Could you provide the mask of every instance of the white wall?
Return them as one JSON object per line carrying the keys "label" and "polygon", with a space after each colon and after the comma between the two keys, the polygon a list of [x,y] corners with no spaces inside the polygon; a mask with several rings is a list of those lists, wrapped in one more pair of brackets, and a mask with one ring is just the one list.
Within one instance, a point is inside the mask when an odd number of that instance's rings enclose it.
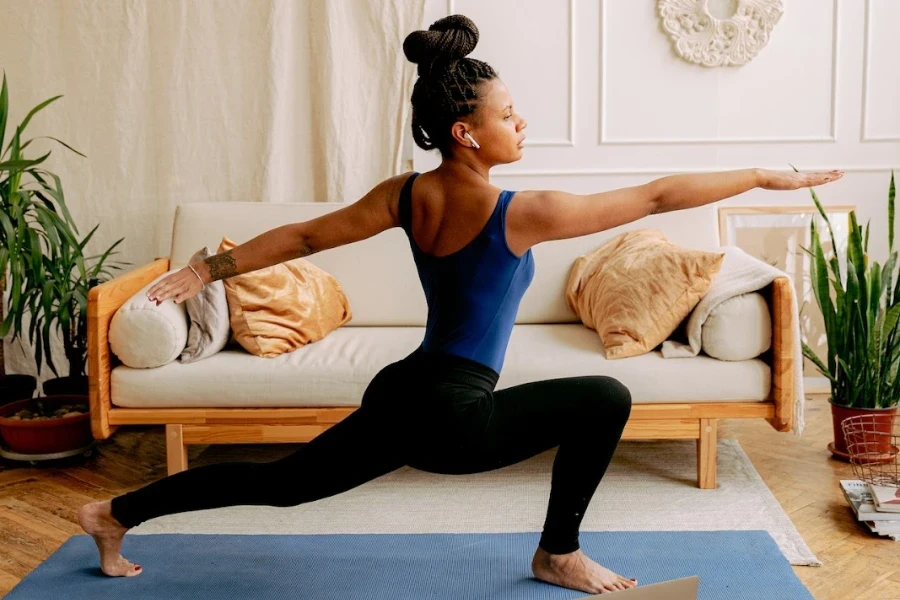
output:
{"label": "white wall", "polygon": [[[900,168],[900,53],[892,29],[900,19],[900,0],[785,0],[785,12],[764,49],[755,59],[740,67],[705,68],[678,58],[660,25],[654,0],[427,0],[425,25],[449,13],[462,13],[473,19],[482,34],[473,56],[491,63],[509,88],[518,109],[529,121],[526,155],[518,163],[495,168],[493,182],[507,189],[552,188],[578,192],[591,192],[631,185],[672,173],[720,170],[753,166],[777,169],[845,169],[845,178],[817,191],[824,204],[857,206],[860,221],[872,220],[871,254],[882,261],[887,252],[886,202],[890,168]],[[694,210],[703,227],[716,227],[715,211],[718,206],[761,205],[810,205],[809,191],[781,192],[755,190],[718,204]],[[412,166],[420,172],[434,167],[440,157],[415,147]]]}
{"label": "white wall", "polygon": [[[492,182],[506,189],[561,189],[581,194],[628,186],[673,173],[714,171],[754,166],[775,169],[844,169],[844,179],[817,190],[824,205],[855,205],[860,223],[871,220],[870,259],[884,261],[887,254],[887,191],[892,167],[900,177],[900,53],[892,30],[900,20],[900,0],[785,0],[785,11],[762,52],[744,66],[708,68],[683,61],[675,52],[658,19],[656,0],[427,0],[426,25],[449,13],[462,13],[473,19],[482,34],[473,57],[487,61],[497,70],[511,92],[518,111],[529,120],[526,156],[518,163],[496,168]],[[648,218],[625,228],[659,226],[675,244],[704,247],[717,238],[718,207],[756,205],[813,206],[809,191],[777,192],[754,190],[712,206]],[[439,156],[412,147],[412,167],[422,172],[438,164]],[[822,319],[811,293],[803,313],[819,324]],[[819,375],[811,363],[806,361],[806,376]]]}

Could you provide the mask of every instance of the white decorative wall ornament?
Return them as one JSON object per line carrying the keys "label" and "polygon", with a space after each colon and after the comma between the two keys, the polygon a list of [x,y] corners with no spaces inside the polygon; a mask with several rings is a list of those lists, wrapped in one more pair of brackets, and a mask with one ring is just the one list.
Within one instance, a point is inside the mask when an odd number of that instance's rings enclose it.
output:
{"label": "white decorative wall ornament", "polygon": [[768,42],[772,30],[783,14],[783,0],[658,0],[658,10],[663,27],[673,42],[676,51],[684,60],[705,66],[727,66],[744,64],[756,56]]}

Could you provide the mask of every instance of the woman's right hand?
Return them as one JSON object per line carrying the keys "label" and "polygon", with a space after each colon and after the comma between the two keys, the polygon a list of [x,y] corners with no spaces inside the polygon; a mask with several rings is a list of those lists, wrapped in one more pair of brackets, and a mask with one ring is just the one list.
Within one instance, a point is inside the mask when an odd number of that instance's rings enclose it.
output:
{"label": "woman's right hand", "polygon": [[176,304],[183,302],[193,297],[202,290],[203,284],[196,274],[187,266],[180,270],[169,275],[159,281],[150,288],[147,293],[149,299],[156,302],[157,306],[168,299],[173,297]]}

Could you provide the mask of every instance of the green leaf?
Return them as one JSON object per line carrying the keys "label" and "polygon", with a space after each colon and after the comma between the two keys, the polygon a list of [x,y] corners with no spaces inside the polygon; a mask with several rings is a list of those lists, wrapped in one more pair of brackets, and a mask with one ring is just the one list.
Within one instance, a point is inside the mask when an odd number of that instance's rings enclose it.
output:
{"label": "green leaf", "polygon": [[889,229],[888,233],[889,239],[889,252],[893,250],[894,230],[895,204],[895,196],[896,194],[893,169],[892,169],[889,187],[888,200],[888,215]]}
{"label": "green leaf", "polygon": [[37,277],[41,272],[42,263],[41,259],[43,254],[39,236],[37,234],[34,230],[30,228],[27,230],[30,243],[30,253],[32,272]]}
{"label": "green leaf", "polygon": [[38,139],[50,139],[57,142],[73,152],[83,157],[87,158],[86,155],[75,149],[61,140],[52,136],[39,136],[32,139],[22,146],[22,150],[32,141]]}
{"label": "green leaf", "polygon": [[[857,222],[855,212],[851,211],[849,217],[850,222],[848,246],[848,262],[851,260],[856,270],[855,278],[858,283],[865,281],[866,260],[864,251],[862,247],[862,241],[860,228]],[[861,304],[866,305],[867,303],[864,287],[860,287],[858,297]]]}
{"label": "green leaf", "polygon": [[806,343],[801,341],[803,353],[803,355],[813,363],[823,375],[833,382],[836,382],[836,380],[829,370],[824,364],[817,354]]}
{"label": "green leaf", "polygon": [[[898,324],[898,320],[900,320],[900,305],[896,305],[889,310],[885,315],[882,326],[882,335],[886,338],[888,335],[896,330]],[[893,357],[895,361],[897,357]]]}
{"label": "green leaf", "polygon": [[18,128],[19,131],[24,132],[28,124],[32,118],[34,116],[41,110],[56,100],[62,97],[62,95],[58,95],[41,103],[32,109],[25,118]]}
{"label": "green leaf", "polygon": [[2,84],[0,88],[0,148],[2,148],[5,134],[8,117],[9,104],[7,80],[4,72]]}
{"label": "green leaf", "polygon": [[52,348],[50,338],[52,321],[47,321],[42,329],[42,339],[45,349],[47,363],[53,373],[58,376],[59,374],[55,366],[55,362],[52,356]]}
{"label": "green leaf", "polygon": [[871,393],[871,396],[877,405],[879,401],[881,388],[882,332],[883,323],[884,319],[883,315],[879,315],[875,322],[874,326],[871,326],[871,332],[867,370],[870,370],[868,381],[874,389]]}
{"label": "green leaf", "polygon": [[878,292],[879,298],[883,298],[887,307],[893,306],[894,302],[891,293],[893,286],[893,275],[897,260],[897,252],[891,252],[890,256],[883,269],[881,279],[881,286]]}
{"label": "green leaf", "polygon": [[0,243],[7,244],[12,242],[16,236],[14,227],[11,219],[4,211],[0,210],[0,229],[3,236],[0,240]]}
{"label": "green leaf", "polygon": [[99,224],[93,228],[81,242],[77,243],[78,251],[82,251],[93,235],[97,230],[99,228]]}
{"label": "green leaf", "polygon": [[98,273],[100,268],[104,265],[106,260],[110,254],[125,238],[121,238],[113,244],[110,248],[108,248],[100,258],[92,270],[91,277],[96,277],[97,273]]}
{"label": "green leaf", "polygon": [[42,163],[50,156],[51,152],[50,152],[36,159],[18,159],[0,162],[0,171],[6,171],[19,172],[35,166]]}
{"label": "green leaf", "polygon": [[[845,404],[849,406],[854,406],[854,401],[853,394],[845,392],[843,396],[844,397],[836,398],[835,399],[838,403]],[[850,368],[843,357],[837,357],[838,363],[844,368],[844,372],[851,373],[857,372],[857,370]]]}
{"label": "green leaf", "polygon": [[42,228],[47,238],[49,247],[52,249],[60,246],[60,234],[53,216],[43,206],[35,205],[36,218]]}
{"label": "green leaf", "polygon": [[60,178],[55,173],[44,172],[51,176],[56,184],[55,188],[51,188],[50,186],[45,186],[45,191],[53,197],[59,205],[59,207],[62,211],[65,221],[73,230],[77,234],[79,234],[78,230],[68,210],[65,200]]}
{"label": "green leaf", "polygon": [[[813,187],[808,188],[818,212],[827,225],[829,231],[833,249],[836,253],[838,248],[836,243],[832,225]],[[842,280],[839,264],[834,267],[835,269],[836,277],[840,280]],[[815,223],[815,217],[813,217],[812,222]],[[798,170],[792,166],[796,172]]]}
{"label": "green leaf", "polygon": [[[813,225],[811,233],[813,250],[815,257],[811,267],[811,274],[813,291],[823,316],[829,348],[835,348],[835,342],[833,338],[836,334],[835,329],[835,311],[829,291],[828,272],[825,262],[824,255],[816,228]],[[830,363],[833,372],[835,366]]]}
{"label": "green leaf", "polygon": [[875,313],[879,310],[880,302],[879,292],[881,289],[881,282],[882,266],[878,261],[874,261],[869,269],[865,273],[867,281],[867,297],[869,304],[869,310]]}

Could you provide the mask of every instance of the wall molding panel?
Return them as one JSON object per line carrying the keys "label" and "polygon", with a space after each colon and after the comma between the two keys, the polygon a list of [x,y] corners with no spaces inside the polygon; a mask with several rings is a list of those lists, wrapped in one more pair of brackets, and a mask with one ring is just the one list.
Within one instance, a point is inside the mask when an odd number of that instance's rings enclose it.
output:
{"label": "wall molding panel", "polygon": [[600,4],[600,55],[599,66],[600,74],[599,145],[704,145],[780,143],[832,143],[836,141],[837,134],[838,112],[837,92],[840,79],[838,61],[841,42],[840,35],[840,8],[841,0],[832,0],[833,29],[832,34],[830,107],[829,130],[821,135],[805,136],[689,138],[650,138],[612,137],[608,134],[607,119],[609,112],[607,102],[606,58],[609,54],[607,46],[607,7],[609,0],[598,0]]}
{"label": "wall molding panel", "polygon": [[[871,77],[870,62],[870,57],[872,53],[872,21],[873,17],[872,0],[865,0],[865,22],[863,40],[864,55],[863,59],[862,96],[861,107],[860,142],[900,142],[900,134],[874,135],[869,133],[868,119],[869,97],[869,82]],[[899,112],[900,107],[896,107]]]}

